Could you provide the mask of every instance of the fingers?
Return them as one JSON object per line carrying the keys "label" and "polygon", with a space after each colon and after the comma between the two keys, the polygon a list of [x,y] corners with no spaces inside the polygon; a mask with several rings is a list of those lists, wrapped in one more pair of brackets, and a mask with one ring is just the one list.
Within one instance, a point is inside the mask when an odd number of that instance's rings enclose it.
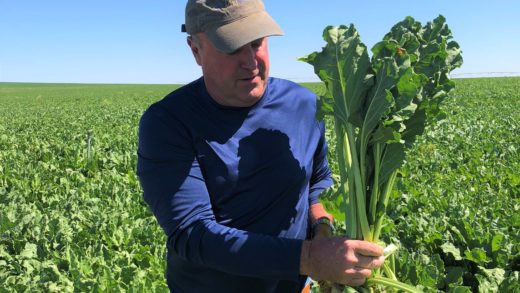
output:
{"label": "fingers", "polygon": [[372,273],[372,269],[358,267],[354,267],[345,271],[344,278],[340,283],[343,284],[353,286],[357,286],[361,285],[365,283],[366,279],[370,277]]}
{"label": "fingers", "polygon": [[385,259],[384,256],[375,257],[369,256],[365,256],[357,253],[356,258],[357,258],[357,262],[356,267],[360,268],[369,269],[373,269],[381,267],[383,264]]}
{"label": "fingers", "polygon": [[300,264],[300,269],[301,273],[310,275],[314,280],[325,280],[345,285],[356,286],[363,285],[374,269],[382,266],[384,261],[383,248],[378,245],[369,242],[356,240],[349,240],[339,237],[326,237],[324,238],[316,238],[311,241],[306,241],[302,247],[302,260]]}
{"label": "fingers", "polygon": [[382,266],[384,262],[383,249],[381,246],[366,241],[354,240],[348,240],[344,242],[347,247],[347,260],[354,268],[345,271],[346,277],[344,284],[352,286],[359,286],[364,284],[366,280],[372,273],[372,269],[378,268]]}
{"label": "fingers", "polygon": [[371,269],[378,268],[382,266],[384,262],[383,249],[381,246],[366,241],[354,240],[345,240],[346,254],[346,259],[352,266],[364,269]]}
{"label": "fingers", "polygon": [[371,269],[367,269],[356,267],[345,271],[345,275],[348,276],[349,279],[365,279],[371,276],[372,271]]}
{"label": "fingers", "polygon": [[366,256],[370,256],[374,257],[383,256],[384,252],[384,248],[374,243],[369,242],[360,240],[348,240],[349,244],[356,253],[359,254]]}

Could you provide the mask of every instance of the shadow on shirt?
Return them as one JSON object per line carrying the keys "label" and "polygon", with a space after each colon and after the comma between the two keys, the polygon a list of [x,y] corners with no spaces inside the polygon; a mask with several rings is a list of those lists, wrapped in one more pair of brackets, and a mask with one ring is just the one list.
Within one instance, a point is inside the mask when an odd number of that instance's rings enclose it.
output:
{"label": "shadow on shirt", "polygon": [[238,178],[234,192],[234,200],[238,201],[242,207],[239,216],[237,227],[248,231],[276,236],[296,237],[301,227],[292,227],[299,217],[306,217],[306,210],[307,198],[300,198],[305,188],[305,171],[294,157],[289,144],[289,136],[277,130],[258,129],[250,135],[240,140],[238,151],[239,160],[238,169]]}

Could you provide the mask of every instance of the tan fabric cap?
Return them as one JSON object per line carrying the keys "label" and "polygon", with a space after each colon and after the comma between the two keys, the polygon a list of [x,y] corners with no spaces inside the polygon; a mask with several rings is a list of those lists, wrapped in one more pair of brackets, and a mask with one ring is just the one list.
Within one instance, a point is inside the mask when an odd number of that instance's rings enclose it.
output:
{"label": "tan fabric cap", "polygon": [[218,50],[226,53],[230,53],[235,51],[246,44],[263,37],[277,35],[283,35],[283,31],[266,11],[264,5],[261,0],[189,0],[186,6],[184,31],[191,35],[202,32],[204,32]]}

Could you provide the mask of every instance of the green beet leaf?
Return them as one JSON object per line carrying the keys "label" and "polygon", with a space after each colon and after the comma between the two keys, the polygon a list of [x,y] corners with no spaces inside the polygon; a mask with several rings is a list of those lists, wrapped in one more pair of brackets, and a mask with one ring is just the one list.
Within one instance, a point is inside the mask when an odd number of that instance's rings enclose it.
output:
{"label": "green beet leaf", "polygon": [[333,113],[345,123],[349,120],[351,116],[357,116],[360,108],[363,104],[365,95],[371,84],[370,78],[367,73],[370,66],[370,62],[366,46],[360,40],[359,34],[352,24],[350,27],[343,26],[337,27],[330,26],[324,29],[323,37],[327,44],[321,53],[316,52],[299,59],[314,66],[314,71],[326,85],[327,92],[322,100],[328,102],[319,108],[327,114]]}
{"label": "green beet leaf", "polygon": [[[315,52],[299,59],[314,66],[314,71],[325,84],[326,93],[318,99],[318,119],[330,114],[333,118],[336,141],[336,151],[340,181],[338,191],[343,194],[345,203],[346,235],[351,238],[379,242],[390,194],[399,170],[406,158],[406,149],[413,145],[417,136],[423,133],[426,126],[444,117],[439,106],[454,86],[448,74],[463,63],[458,43],[451,41],[452,36],[444,17],[440,16],[423,26],[410,16],[395,25],[387,35],[371,49],[373,56],[369,58],[367,50],[354,26],[326,27],[322,35],[326,43],[320,52]],[[374,286],[392,287],[407,291],[395,278],[395,274],[388,270],[373,277],[369,283]],[[439,263],[430,267],[436,272],[427,272],[421,276],[423,283],[436,286],[442,273],[442,262],[439,258]],[[452,251],[455,258],[461,258],[456,252]],[[478,257],[470,253],[469,257]]]}

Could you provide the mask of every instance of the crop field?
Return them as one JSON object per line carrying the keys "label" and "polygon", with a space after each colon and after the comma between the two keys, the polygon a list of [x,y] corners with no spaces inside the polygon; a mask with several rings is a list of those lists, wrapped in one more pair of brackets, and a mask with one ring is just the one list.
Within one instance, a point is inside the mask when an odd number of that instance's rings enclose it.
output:
{"label": "crop field", "polygon": [[[173,85],[105,85],[0,83],[0,292],[121,292],[167,292],[164,276],[165,237],[141,197],[141,189],[135,172],[138,122],[142,113],[149,105],[177,87]],[[427,128],[414,147],[408,151],[405,164],[399,171],[381,238],[386,242],[401,242],[396,269],[400,280],[429,292],[520,292],[520,77],[499,78],[457,79],[455,89],[443,105],[444,119]],[[343,219],[341,199],[332,187],[322,198],[338,219]],[[335,137],[329,132],[330,159],[334,157]],[[324,90],[321,84],[303,84],[319,94]],[[329,160],[334,172],[337,168],[334,161]]]}

